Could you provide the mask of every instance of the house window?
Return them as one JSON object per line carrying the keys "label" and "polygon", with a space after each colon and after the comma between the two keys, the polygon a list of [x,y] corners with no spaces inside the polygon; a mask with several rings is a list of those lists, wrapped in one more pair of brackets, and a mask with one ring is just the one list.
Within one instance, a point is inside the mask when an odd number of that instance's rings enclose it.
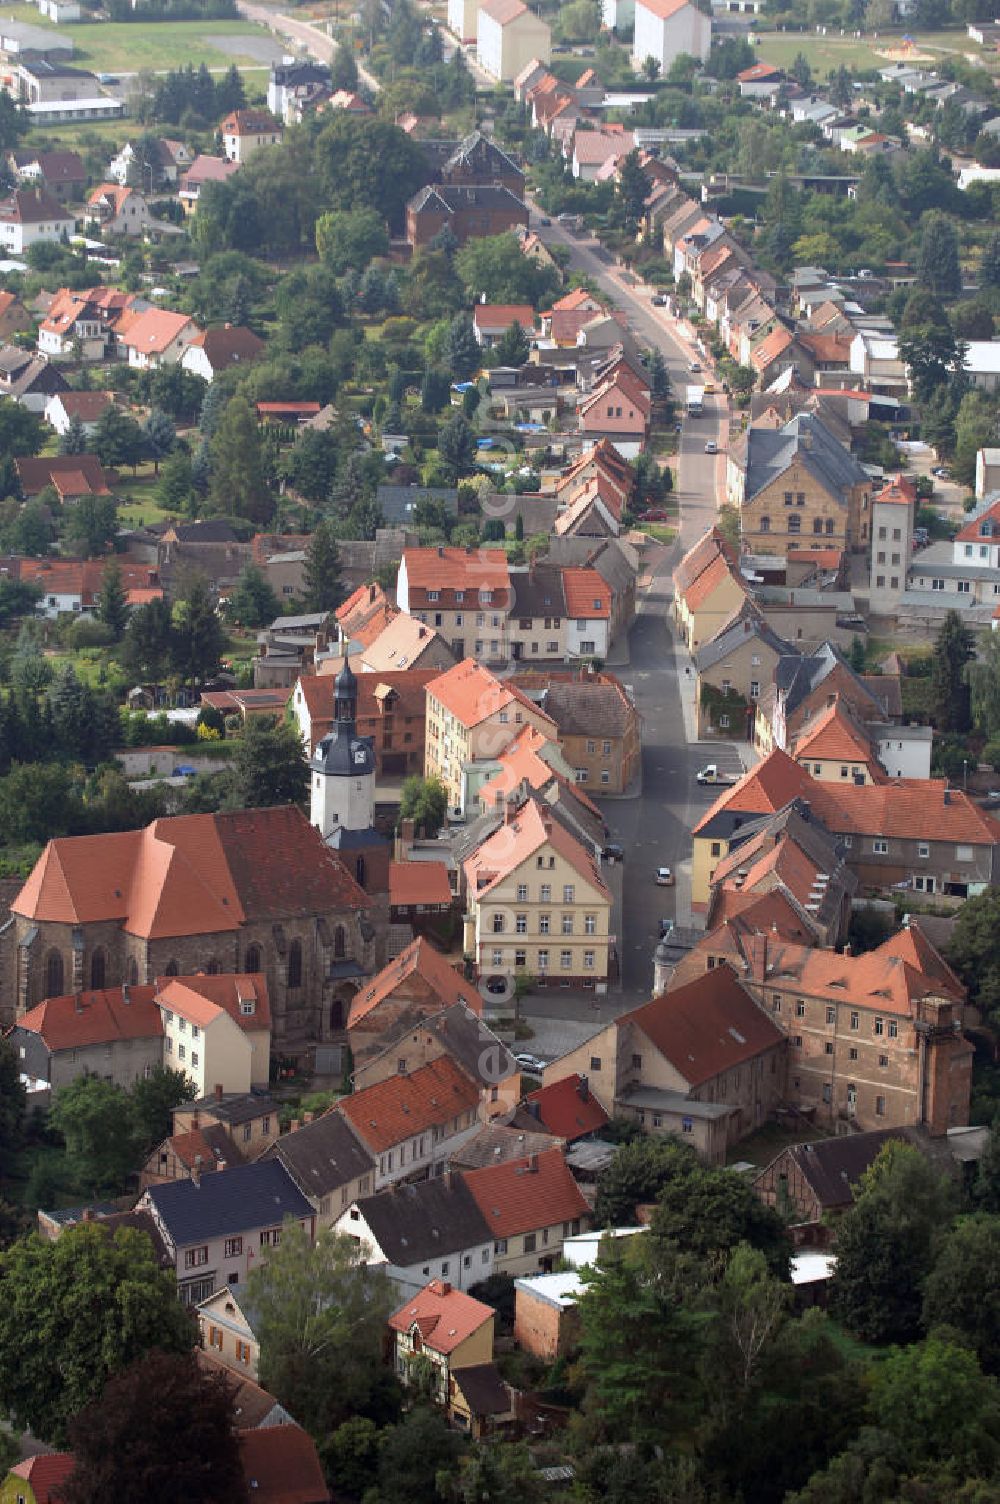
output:
{"label": "house window", "polygon": [[930,847],[928,843],[922,842],[918,844],[918,856],[925,859],[930,857]]}
{"label": "house window", "polygon": [[540,896],[539,901],[543,903],[547,903],[551,901],[551,885],[547,884],[542,884],[540,888]]}
{"label": "house window", "polygon": [[591,1057],[590,1059],[589,1068],[591,1072],[600,1072],[602,1068],[602,1064],[601,1057]]}
{"label": "house window", "polygon": [[243,1240],[241,1236],[225,1240],[224,1249],[224,1256],[228,1258],[241,1255],[243,1250]]}
{"label": "house window", "polygon": [[201,1267],[208,1263],[208,1249],[206,1244],[201,1246],[185,1250],[184,1261],[184,1267],[187,1269]]}
{"label": "house window", "polygon": [[886,839],[882,838],[877,838],[873,840],[873,854],[887,854],[888,850],[888,843]]}
{"label": "house window", "polygon": [[550,934],[550,920],[551,916],[547,913],[539,915],[539,933],[545,935]]}
{"label": "house window", "polygon": [[592,950],[584,950],[584,970],[591,970],[595,968],[595,952]]}
{"label": "house window", "polygon": [[[288,971],[288,980],[287,984],[289,988],[297,988],[302,985],[303,963],[302,943],[300,939],[294,938],[289,946]],[[338,927],[337,934],[342,940],[343,934],[342,928]]]}
{"label": "house window", "polygon": [[875,1016],[873,1023],[873,1032],[876,1037],[881,1037],[884,1032],[884,1019],[880,1016]]}
{"label": "house window", "polygon": [[518,884],[517,889],[517,900],[520,902],[525,902],[528,898],[528,890],[526,884]]}
{"label": "house window", "polygon": [[826,1021],[827,1025],[833,1025],[836,1021],[836,1008],[833,1006],[827,1006],[826,1011]]}
{"label": "house window", "polygon": [[495,970],[501,967],[503,963],[503,952],[499,949],[493,949],[492,954],[492,965]]}
{"label": "house window", "polygon": [[850,1029],[856,1032],[859,1028],[859,1013],[856,1011],[852,1011],[850,1015]]}
{"label": "house window", "polygon": [[535,1233],[524,1234],[523,1252],[527,1254],[535,1251],[537,1244],[537,1237]]}
{"label": "house window", "polygon": [[824,1047],[824,1051],[827,1056],[832,1056],[834,1053],[834,1046],[832,1041],[827,1041]]}
{"label": "house window", "polygon": [[882,1095],[877,1095],[875,1099],[875,1114],[880,1117],[885,1115],[886,1105],[886,1098]]}
{"label": "house window", "polygon": [[537,963],[539,971],[544,971],[548,969],[549,963],[549,951],[546,949],[540,949],[537,953]]}
{"label": "house window", "polygon": [[849,1060],[853,1061],[857,1061],[859,1056],[858,1048],[854,1047],[849,1048]]}
{"label": "house window", "polygon": [[236,1354],[237,1360],[245,1366],[249,1366],[251,1359],[251,1350],[249,1344],[237,1339],[236,1344]]}
{"label": "house window", "polygon": [[596,742],[592,740],[588,740],[586,746],[588,755],[592,755],[596,753]]}
{"label": "house window", "polygon": [[563,892],[563,902],[567,904],[572,904],[575,900],[575,888],[573,884],[564,885]]}
{"label": "house window", "polygon": [[898,1037],[898,1025],[896,1020],[889,1020],[887,1029],[888,1037],[894,1039]]}
{"label": "house window", "polygon": [[515,950],[515,969],[526,969],[526,949]]}
{"label": "house window", "polygon": [[800,1018],[805,1016],[805,1003],[802,999],[796,1001],[795,1010],[795,1016]]}
{"label": "house window", "polygon": [[505,1255],[507,1252],[507,1238],[499,1239],[494,1241],[494,1255]]}
{"label": "house window", "polygon": [[500,934],[504,932],[505,917],[502,912],[495,912],[492,918],[492,928],[494,934]]}
{"label": "house window", "polygon": [[527,933],[527,916],[523,913],[518,913],[515,917],[515,932],[522,935]]}
{"label": "house window", "polygon": [[889,1057],[885,1054],[879,1054],[878,1061],[879,1068],[883,1069],[888,1068],[889,1062]]}
{"label": "house window", "polygon": [[584,930],[586,935],[592,935],[596,933],[596,914],[586,914],[584,918]]}
{"label": "house window", "polygon": [[571,969],[572,957],[571,951],[567,949],[560,950],[560,968],[566,970]]}
{"label": "house window", "polygon": [[564,935],[572,935],[574,927],[572,914],[564,913],[561,917],[561,933]]}

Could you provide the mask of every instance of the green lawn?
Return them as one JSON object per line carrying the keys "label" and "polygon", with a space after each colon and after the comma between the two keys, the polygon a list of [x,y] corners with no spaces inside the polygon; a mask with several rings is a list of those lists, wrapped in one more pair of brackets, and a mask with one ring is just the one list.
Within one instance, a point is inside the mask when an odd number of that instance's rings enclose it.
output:
{"label": "green lawn", "polygon": [[[165,71],[191,62],[197,67],[203,62],[211,68],[225,69],[230,64],[263,66],[261,56],[251,45],[245,53],[231,53],[214,46],[210,39],[222,36],[264,38],[270,35],[260,26],[243,20],[210,19],[149,23],[84,22],[52,28],[75,43],[73,63],[100,72],[152,70]],[[51,25],[32,4],[16,3],[4,8],[5,18],[45,27]]]}
{"label": "green lawn", "polygon": [[[782,67],[790,66],[798,53],[802,53],[820,79],[842,65],[856,71],[877,69],[887,65],[887,59],[879,53],[901,45],[901,33],[880,33],[878,43],[874,42],[870,35],[859,40],[849,33],[841,38],[838,29],[830,28],[826,37],[810,33],[759,33],[758,59]],[[913,33],[916,52],[974,54],[984,67],[991,66],[987,54],[961,30]]]}
{"label": "green lawn", "polygon": [[661,544],[669,544],[673,542],[676,536],[676,529],[667,525],[659,523],[642,523],[637,525],[639,530],[645,533],[651,538]]}

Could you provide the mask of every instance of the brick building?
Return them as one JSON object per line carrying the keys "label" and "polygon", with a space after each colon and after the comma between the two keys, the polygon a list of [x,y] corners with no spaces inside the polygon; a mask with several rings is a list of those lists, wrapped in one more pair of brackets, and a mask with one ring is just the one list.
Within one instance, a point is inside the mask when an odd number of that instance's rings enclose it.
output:
{"label": "brick building", "polygon": [[369,916],[370,900],[297,808],[278,808],[159,819],[143,830],[50,840],[14,903],[3,951],[4,995],[16,1016],[48,997],[111,986],[146,984],[156,978],[199,971],[263,973],[271,1002],[274,1049],[288,1051],[331,1036],[343,1027],[349,1002],[363,977],[376,968],[377,935]]}
{"label": "brick building", "polygon": [[[397,778],[423,771],[426,715],[426,686],[440,675],[439,668],[433,667],[376,673],[362,673],[357,676],[358,692],[356,728],[359,736],[372,738],[375,755],[376,779]],[[300,677],[289,702],[308,752],[312,753],[320,740],[331,731],[333,719],[333,676],[326,674]]]}
{"label": "brick building", "polygon": [[490,237],[528,227],[529,211],[523,202],[508,188],[499,184],[479,185],[440,184],[425,186],[408,202],[406,214],[406,239],[414,250],[425,246],[448,225],[460,245],[473,238]]}

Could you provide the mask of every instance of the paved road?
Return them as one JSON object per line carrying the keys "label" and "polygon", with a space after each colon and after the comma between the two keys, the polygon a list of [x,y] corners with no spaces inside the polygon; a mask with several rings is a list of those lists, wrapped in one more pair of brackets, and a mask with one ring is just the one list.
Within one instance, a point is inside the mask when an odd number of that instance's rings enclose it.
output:
{"label": "paved road", "polygon": [[[721,397],[707,399],[705,417],[684,422],[680,443],[677,495],[680,508],[680,543],[665,558],[640,604],[630,636],[630,665],[617,672],[632,688],[643,722],[643,793],[635,800],[604,801],[603,809],[614,838],[625,847],[624,894],[624,932],[621,941],[623,991],[618,998],[619,1007],[631,1007],[649,997],[652,983],[652,953],[658,938],[660,917],[688,922],[683,903],[685,870],[690,857],[692,827],[715,796],[710,789],[698,789],[694,774],[709,759],[707,747],[687,743],[682,715],[679,676],[683,678],[683,664],[676,665],[669,613],[672,569],[680,551],[696,540],[714,520],[718,498],[724,494],[724,455],[705,455],[705,442],[713,438],[723,452],[728,431],[728,403]],[[585,272],[628,317],[630,327],[643,343],[661,348],[676,393],[697,379],[688,371],[692,358],[704,359],[663,310],[650,304],[651,291],[618,268],[596,242],[576,237],[557,224],[541,227],[537,207],[532,220],[545,242],[569,247],[572,268]],[[677,914],[678,888],[656,886],[655,873],[662,864],[681,870],[682,914]],[[736,767],[736,751],[713,744],[711,758]]]}
{"label": "paved road", "polygon": [[[330,63],[337,49],[337,42],[318,26],[293,18],[268,6],[252,3],[248,0],[237,0],[237,8],[244,19],[255,22],[280,35],[289,38],[303,48],[310,56],[324,63]],[[374,93],[380,92],[381,85],[375,76],[358,62],[358,77]]]}

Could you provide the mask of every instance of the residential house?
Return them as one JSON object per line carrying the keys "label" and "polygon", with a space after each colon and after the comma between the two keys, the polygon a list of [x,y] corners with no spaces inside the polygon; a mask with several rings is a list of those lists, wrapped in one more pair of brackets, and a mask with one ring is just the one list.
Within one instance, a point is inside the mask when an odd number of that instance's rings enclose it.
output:
{"label": "residential house", "polygon": [[512,570],[510,575],[512,598],[509,625],[511,659],[516,663],[539,658],[563,658],[566,652],[567,610],[562,570],[544,560],[535,559],[526,567]]}
{"label": "residential house", "polygon": [[[412,1382],[414,1362],[430,1363],[434,1381],[431,1395],[452,1425],[478,1438],[488,1427],[489,1419],[500,1415],[513,1420],[511,1397],[492,1363],[496,1310],[453,1287],[449,1281],[433,1280],[415,1296],[410,1298],[389,1318],[388,1326],[393,1335],[393,1368],[405,1388]],[[492,1377],[500,1392],[495,1401],[491,1395],[487,1416],[476,1403],[481,1386]],[[471,1371],[475,1378],[467,1390],[462,1381]]]}
{"label": "residential house", "polygon": [[230,1287],[245,1284],[247,1276],[280,1242],[286,1218],[293,1218],[312,1239],[315,1233],[315,1216],[309,1203],[278,1161],[262,1160],[253,1163],[146,1188],[137,1206],[151,1214],[177,1273],[179,1297],[185,1305],[197,1305],[224,1284]]}
{"label": "residential house", "polygon": [[[378,1041],[378,1047],[354,1073],[355,1090],[360,1090],[396,1075],[410,1074],[433,1061],[447,1057],[478,1085],[480,1096],[480,1118],[487,1122],[499,1117],[509,1117],[517,1108],[520,1098],[520,1074],[509,1052],[483,1022],[481,1004],[472,1009],[464,1002],[439,1005],[439,1010],[400,1018]],[[415,862],[406,864],[412,868],[427,867],[426,863]]]}
{"label": "residential house", "polygon": [[42,243],[58,244],[63,237],[74,234],[76,229],[76,218],[66,210],[60,201],[44,189],[17,188],[5,198],[0,199],[0,246],[6,255],[21,257],[31,245]]}
{"label": "residential house", "polygon": [[746,603],[748,590],[736,570],[731,548],[714,526],[684,556],[673,572],[675,618],[688,650],[693,653],[705,643],[713,640],[721,630]]}
{"label": "residential house", "polygon": [[503,979],[528,972],[538,985],[592,986],[602,994],[607,989],[616,937],[610,934],[611,897],[592,852],[555,818],[547,803],[532,794],[517,805],[508,799],[504,823],[465,859],[463,871],[466,890],[465,949],[480,977]]}
{"label": "residential house", "polygon": [[31,412],[42,413],[51,395],[68,390],[68,384],[61,372],[46,359],[14,346],[2,345],[0,349],[0,397],[7,397],[17,401]]}
{"label": "residential house", "polygon": [[566,605],[566,656],[571,661],[576,658],[605,659],[610,645],[610,627],[612,611],[612,591],[595,568],[563,568],[562,573],[563,589]]}
{"label": "residential house", "polygon": [[582,288],[577,288],[554,302],[551,308],[541,314],[543,336],[557,346],[576,346],[578,333],[596,316],[605,312],[604,305],[590,293]]}
{"label": "residential house", "polygon": [[234,974],[164,979],[159,980],[156,1001],[162,1016],[164,1063],[170,1068],[184,1072],[200,1096],[220,1082],[228,1092],[247,1092],[254,1086],[265,1086],[269,1079],[271,1022],[266,980],[262,975]]}
{"label": "residential house", "polygon": [[217,1356],[200,1347],[195,1349],[195,1359],[200,1370],[205,1374],[219,1378],[232,1399],[234,1413],[242,1432],[257,1430],[294,1427],[295,1423],[292,1417],[276,1398],[247,1377],[242,1364],[237,1368],[231,1368],[219,1361]]}
{"label": "residential house", "polygon": [[51,359],[69,359],[87,361],[104,361],[115,350],[115,333],[123,321],[150,307],[148,301],[129,294],[116,293],[109,289],[74,290],[63,288],[56,293],[39,324],[38,339],[38,352]]}
{"label": "residential house", "polygon": [[888,1142],[912,1142],[912,1131],[896,1128],[880,1128],[865,1132],[851,1132],[830,1137],[817,1137],[809,1142],[791,1145],[778,1154],[753,1180],[753,1189],[764,1204],[775,1208],[790,1225],[794,1239],[805,1238],[826,1244],[835,1237],[836,1219],[855,1204],[855,1192],[867,1170]]}
{"label": "residential house", "polygon": [[108,409],[114,405],[114,394],[109,391],[67,391],[56,393],[47,400],[44,410],[45,421],[62,437],[69,432],[74,422],[78,421],[88,437],[92,436],[100,420]]}
{"label": "residential house", "polygon": [[609,1115],[630,1117],[647,1131],[675,1134],[692,1143],[702,1157],[714,1163],[724,1163],[728,1147],[764,1124],[785,1094],[785,1036],[728,966],[722,965],[624,1015],[546,1068],[543,1084],[550,1085],[571,1074],[586,1075],[589,1089]]}
{"label": "residential house", "polygon": [[241,1465],[243,1470],[247,1498],[257,1504],[329,1504],[330,1495],[315,1444],[310,1436],[296,1424],[282,1424],[252,1429],[241,1429],[238,1433]]}
{"label": "residential house", "polygon": [[402,528],[412,527],[415,523],[418,510],[422,503],[440,504],[449,518],[458,519],[458,487],[424,487],[417,485],[379,484],[376,494],[376,501],[386,526]]}
{"label": "residential house", "polygon": [[[774,695],[761,697],[755,736],[759,749],[763,754],[775,747],[790,750],[796,736],[815,713],[831,704],[836,696],[865,726],[903,720],[898,682],[886,675],[864,676],[857,674],[835,646],[825,641],[810,655],[792,653],[779,659],[773,672]],[[900,734],[903,728],[893,727]]]}
{"label": "residential house", "polygon": [[520,201],[524,196],[524,171],[506,151],[491,137],[475,129],[462,139],[448,155],[439,169],[441,183],[450,186],[496,184],[505,187]]}
{"label": "residential house", "polygon": [[872,737],[835,694],[830,703],[805,724],[794,743],[793,757],[819,781],[851,781],[857,783],[882,783],[887,776],[879,761]]}
{"label": "residential house", "polygon": [[[423,773],[426,726],[426,687],[440,675],[437,668],[399,670],[382,673],[358,674],[357,731],[361,737],[371,737],[374,749],[377,782]],[[312,754],[320,740],[333,729],[333,676],[326,674],[300,677],[287,703],[297,723],[308,753]]]}
{"label": "residential house", "polygon": [[272,115],[281,120],[285,120],[287,107],[294,102],[298,90],[312,85],[327,89],[331,84],[331,74],[329,66],[312,58],[300,58],[292,59],[287,57],[279,63],[272,64],[268,83],[267,106]]}
{"label": "residential house", "polygon": [[401,1295],[410,1295],[421,1289],[430,1277],[445,1279],[462,1291],[489,1277],[493,1269],[494,1241],[491,1229],[472,1194],[466,1174],[447,1170],[442,1176],[416,1183],[397,1184],[375,1195],[359,1199],[337,1220],[336,1231],[352,1237],[360,1244],[365,1263],[382,1267]]}
{"label": "residential house", "polygon": [[555,727],[551,720],[509,681],[501,681],[472,658],[467,658],[427,685],[425,761],[425,776],[440,778],[448,791],[449,807],[464,813],[477,796],[479,784],[486,772],[481,765],[491,763],[525,725],[555,739]]}
{"label": "residential house", "polygon": [[172,1132],[150,1152],[140,1173],[140,1188],[223,1169],[249,1162],[249,1158],[238,1148],[226,1128],[217,1123],[206,1123],[187,1132]]}
{"label": "residential house", "polygon": [[82,200],[87,179],[87,172],[81,156],[75,151],[38,152],[23,149],[7,152],[7,163],[20,182],[43,189],[53,198],[64,203]]}
{"label": "residential house", "polygon": [[266,976],[275,1048],[286,1053],[339,1032],[358,982],[374,969],[376,929],[369,919],[370,900],[298,809],[282,808],[160,818],[142,830],[50,840],[15,900],[3,952],[4,994],[21,1014],[44,999],[82,990],[98,976],[103,986],[146,984],[157,977],[227,970]]}
{"label": "residential house", "polygon": [[375,1160],[355,1134],[343,1114],[329,1110],[316,1118],[308,1114],[302,1125],[293,1124],[292,1131],[282,1134],[266,1153],[267,1157],[278,1160],[314,1209],[317,1228],[331,1226],[348,1206],[373,1192]]}
{"label": "residential house", "polygon": [[711,46],[712,20],[688,0],[635,0],[634,38],[632,52],[634,68],[640,72],[648,56],[659,62],[661,75],[666,76],[677,57],[686,54],[704,64]]}
{"label": "residential house", "polygon": [[259,1368],[260,1346],[253,1327],[252,1309],[242,1286],[225,1284],[198,1303],[195,1310],[201,1347],[229,1370],[256,1381]]}
{"label": "residential house", "polygon": [[984,447],[977,450],[976,463],[975,493],[977,500],[982,500],[991,494],[1000,491],[1000,449],[993,447]]}
{"label": "residential house", "polygon": [[791,656],[794,649],[775,633],[748,600],[732,619],[723,625],[715,637],[703,643],[694,656],[697,676],[695,705],[699,734],[709,731],[739,736],[752,727],[752,718],[757,704],[772,681],[776,664],[782,656]]}
{"label": "residential house", "polygon": [[0,342],[7,340],[14,334],[27,332],[32,327],[32,318],[16,294],[8,291],[0,293]]}
{"label": "residential house", "polygon": [[551,57],[551,32],[548,24],[520,0],[481,0],[477,17],[476,51],[478,65],[492,78],[501,82],[512,82],[529,62],[537,59],[547,64]]}
{"label": "residential house", "polygon": [[201,377],[209,384],[225,371],[234,367],[248,365],[260,358],[266,347],[265,342],[247,328],[227,323],[212,327],[197,335],[186,347],[181,358],[181,363],[185,369]]}
{"label": "residential house", "polygon": [[651,398],[648,384],[643,378],[639,378],[626,362],[618,361],[606,379],[579,402],[580,430],[591,443],[608,439],[624,458],[633,458],[644,449],[651,415]]}
{"label": "residential house", "polygon": [[177,186],[181,176],[196,160],[195,155],[185,143],[175,139],[161,138],[154,142],[146,141],[142,152],[128,140],[109,162],[108,177],[111,182],[122,187],[133,186],[152,194],[156,188]]}
{"label": "residential house", "polygon": [[406,205],[406,239],[414,250],[424,247],[447,226],[461,246],[472,238],[490,237],[527,228],[529,220],[528,208],[510,189],[502,185],[437,184],[424,187]]}
{"label": "residential house", "polygon": [[375,1161],[373,1184],[376,1191],[396,1181],[431,1178],[442,1173],[452,1147],[458,1147],[478,1124],[479,1087],[445,1054],[410,1073],[396,1075],[375,1083],[340,1100],[334,1110],[341,1113],[359,1141]]}
{"label": "residential house", "polygon": [[[370,641],[362,646],[360,668],[361,675],[433,669],[440,673],[455,665],[456,652],[440,628],[430,624],[430,610],[415,610],[412,615],[402,611],[395,614]],[[461,628],[464,611],[451,616],[451,625]],[[429,603],[430,589],[423,586],[423,599]],[[421,587],[417,587],[417,598],[421,598]],[[460,592],[456,590],[453,599],[457,599]],[[434,619],[440,613],[434,610]]]}
{"label": "residential house", "polygon": [[75,1469],[75,1457],[69,1452],[48,1452],[34,1455],[15,1463],[0,1484],[0,1504],[57,1504],[62,1497],[61,1490]]}
{"label": "residential house", "polygon": [[266,1090],[255,1089],[247,1093],[227,1093],[215,1088],[210,1095],[192,1102],[181,1104],[173,1110],[173,1135],[209,1134],[215,1128],[221,1129],[243,1160],[251,1161],[260,1157],[279,1136],[278,1104]]}
{"label": "residential house", "polygon": [[641,753],[640,717],[618,678],[609,673],[588,668],[571,673],[554,670],[519,674],[514,681],[529,697],[537,697],[540,706],[556,725],[558,744],[566,763],[574,770],[577,783],[594,787],[601,792],[624,793],[637,775]]}
{"label": "residential house", "polygon": [[232,174],[239,170],[240,162],[206,155],[198,155],[179,179],[178,197],[185,214],[190,215],[196,213],[202,187],[208,182],[219,182],[227,180]]}
{"label": "residential house", "polygon": [[851,552],[868,551],[872,481],[864,469],[815,415],[801,413],[777,430],[753,427],[748,431],[745,460],[730,454],[728,484],[731,498],[740,511],[741,547],[749,553],[784,553],[808,539]]}
{"label": "residential house", "polygon": [[44,457],[17,457],[14,462],[22,492],[26,498],[31,499],[51,487],[56,491],[62,504],[71,504],[83,497],[110,496],[111,492],[105,471],[99,460],[92,453],[79,455]]}
{"label": "residential house", "polygon": [[357,1076],[362,1077],[369,1063],[382,1054],[385,1039],[394,1039],[401,1030],[442,1010],[460,1004],[477,1016],[482,1013],[482,1002],[476,987],[425,937],[419,936],[408,945],[359,991],[353,1002],[347,1025],[352,1058]]}
{"label": "residential house", "polygon": [[18,1056],[20,1074],[35,1090],[45,1087],[55,1091],[84,1075],[93,1075],[127,1088],[146,1078],[163,1065],[163,1030],[159,1011],[154,1001],[155,985],[81,991],[77,994],[51,997],[25,1012],[15,1023],[9,1039]]}
{"label": "residential house", "polygon": [[[56,620],[63,613],[93,616],[99,607],[106,563],[103,559],[83,560],[61,559],[49,556],[38,559],[21,558],[17,563],[16,576],[21,581],[35,585],[41,593],[35,609],[37,615]],[[126,564],[122,568],[122,581],[128,604],[134,606],[163,597],[155,571],[143,565]],[[70,499],[81,479],[65,472],[58,477],[56,490]]]}
{"label": "residential house", "polygon": [[527,1109],[548,1131],[568,1144],[582,1138],[597,1135],[607,1126],[610,1119],[598,1100],[591,1095],[586,1075],[572,1074],[528,1094],[526,1101]]}
{"label": "residential house", "polygon": [[493,1240],[492,1272],[514,1276],[550,1270],[561,1256],[563,1240],[588,1227],[592,1213],[569,1168],[562,1147],[554,1147],[537,1154],[505,1160],[491,1166],[465,1172],[463,1178]]}
{"label": "residential house", "polygon": [[140,369],[156,369],[178,363],[186,350],[201,333],[191,316],[163,309],[152,308],[136,316],[118,336],[119,343],[126,349],[129,366]]}
{"label": "residential house", "polygon": [[611,591],[610,642],[614,643],[622,632],[628,632],[635,614],[638,555],[623,539],[563,535],[556,535],[550,538],[547,558],[549,562],[565,566],[592,568],[598,572]]}
{"label": "residential house", "polygon": [[267,109],[242,108],[233,111],[222,120],[218,128],[224,156],[228,161],[243,165],[257,151],[266,146],[280,144],[283,136],[283,125]]}
{"label": "residential house", "polygon": [[891,614],[907,586],[907,574],[913,551],[913,537],[917,504],[915,482],[898,473],[886,478],[882,487],[872,495],[870,607],[874,614]]}
{"label": "residential house", "polygon": [[[556,742],[548,740],[532,727],[526,727],[504,750],[496,761],[494,774],[479,789],[480,810],[485,814],[493,814],[498,821],[503,818],[510,802],[516,803],[531,791],[537,793],[566,827],[569,833],[597,855],[602,851],[606,832],[603,816],[598,808],[584,791],[576,769],[570,765]],[[485,829],[472,831],[469,836],[473,845],[487,833]]]}
{"label": "residential house", "polygon": [[796,799],[810,800],[810,792],[815,786],[809,774],[787,754],[776,749],[715,801],[693,828],[693,840],[691,887],[692,909],[696,912],[704,911],[708,905],[711,881],[716,868],[729,854],[732,845],[738,844],[737,833],[760,817],[772,815]]}
{"label": "residential house", "polygon": [[87,200],[88,217],[97,223],[101,232],[112,235],[141,235],[152,218],[146,199],[141,192],[131,187],[105,182],[93,189]]}
{"label": "residential house", "polygon": [[608,162],[613,162],[626,155],[633,149],[635,142],[633,133],[621,130],[598,130],[581,128],[573,131],[571,144],[567,153],[573,177],[585,182],[596,182]]}
{"label": "residential house", "polygon": [[516,325],[526,334],[531,334],[535,320],[535,313],[530,304],[496,304],[476,303],[473,310],[473,328],[477,342],[485,349],[491,349],[511,329]]}

